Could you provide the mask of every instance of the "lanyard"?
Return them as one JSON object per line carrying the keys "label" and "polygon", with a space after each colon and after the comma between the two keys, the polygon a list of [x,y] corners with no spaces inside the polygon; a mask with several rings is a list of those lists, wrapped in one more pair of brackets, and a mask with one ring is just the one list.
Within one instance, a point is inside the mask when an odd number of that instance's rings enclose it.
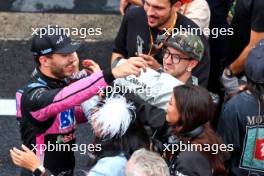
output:
{"label": "lanyard", "polygon": [[173,22],[171,26],[166,32],[165,34],[166,36],[164,40],[164,41],[161,42],[158,46],[154,44],[154,38],[151,31],[150,27],[149,26],[150,42],[151,46],[149,51],[148,54],[148,55],[153,56],[163,47],[165,41],[167,41],[167,40],[171,35],[177,20],[176,13],[174,16]]}

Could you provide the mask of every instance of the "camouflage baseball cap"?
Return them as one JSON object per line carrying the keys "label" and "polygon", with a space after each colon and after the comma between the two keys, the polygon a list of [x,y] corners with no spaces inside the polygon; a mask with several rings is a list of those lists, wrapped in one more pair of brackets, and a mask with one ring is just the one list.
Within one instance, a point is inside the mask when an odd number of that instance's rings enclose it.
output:
{"label": "camouflage baseball cap", "polygon": [[174,48],[182,52],[188,56],[188,57],[201,61],[204,53],[204,45],[200,37],[191,33],[185,32],[179,32],[175,35],[173,35],[165,42],[165,46]]}

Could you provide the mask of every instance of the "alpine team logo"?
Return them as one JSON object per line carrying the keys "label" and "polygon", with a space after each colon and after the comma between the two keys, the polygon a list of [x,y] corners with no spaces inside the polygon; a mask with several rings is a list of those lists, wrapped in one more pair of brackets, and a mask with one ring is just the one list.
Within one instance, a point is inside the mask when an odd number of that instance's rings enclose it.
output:
{"label": "alpine team logo", "polygon": [[63,42],[64,39],[61,35],[58,40],[57,39],[56,44],[61,44],[59,43]]}

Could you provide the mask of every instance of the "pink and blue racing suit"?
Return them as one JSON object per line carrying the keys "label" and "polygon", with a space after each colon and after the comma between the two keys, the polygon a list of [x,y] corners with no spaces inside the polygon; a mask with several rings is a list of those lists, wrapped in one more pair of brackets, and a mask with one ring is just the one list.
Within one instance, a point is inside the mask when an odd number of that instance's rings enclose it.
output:
{"label": "pink and blue racing suit", "polygon": [[[73,171],[75,163],[74,153],[71,148],[75,142],[75,129],[77,123],[85,122],[86,119],[80,106],[81,103],[95,95],[101,88],[106,86],[112,82],[114,78],[110,70],[105,70],[102,72],[95,73],[87,77],[68,85],[66,81],[54,79],[46,76],[36,69],[32,76],[32,78],[28,84],[16,92],[17,110],[17,117],[20,123],[21,136],[23,143],[31,149],[35,150],[36,154],[46,168],[55,175],[73,175]],[[58,146],[63,144],[70,146],[70,150],[69,148],[63,150]]]}

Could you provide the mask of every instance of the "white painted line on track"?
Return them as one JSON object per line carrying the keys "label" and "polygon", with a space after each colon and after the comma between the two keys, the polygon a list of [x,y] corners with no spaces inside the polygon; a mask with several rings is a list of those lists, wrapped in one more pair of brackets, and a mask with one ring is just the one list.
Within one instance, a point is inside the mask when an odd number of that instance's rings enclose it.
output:
{"label": "white painted line on track", "polygon": [[16,114],[16,103],[15,99],[0,99],[0,116],[15,116]]}
{"label": "white painted line on track", "polygon": [[[26,41],[31,40],[31,37],[26,37],[22,38],[16,37],[17,38],[13,37],[14,38],[10,37],[0,37],[0,40],[7,41]],[[107,41],[111,41],[112,40],[107,40],[93,39],[80,39],[82,40],[78,39],[72,38],[72,41],[78,41],[93,42]]]}

